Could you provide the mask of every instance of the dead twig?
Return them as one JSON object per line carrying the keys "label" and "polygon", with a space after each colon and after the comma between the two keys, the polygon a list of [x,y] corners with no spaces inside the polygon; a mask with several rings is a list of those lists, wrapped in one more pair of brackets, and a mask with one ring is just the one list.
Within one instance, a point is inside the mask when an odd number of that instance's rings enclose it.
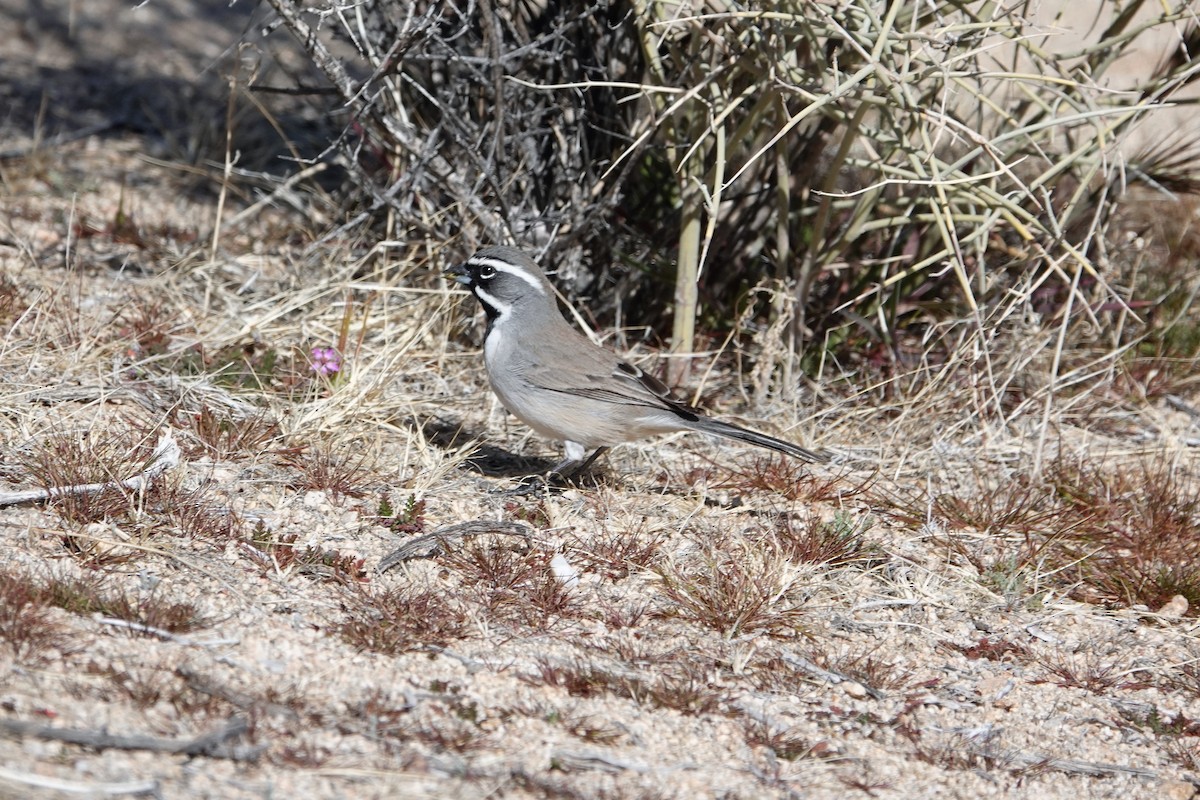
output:
{"label": "dead twig", "polygon": [[1173,408],[1186,414],[1196,420],[1200,420],[1200,411],[1177,395],[1167,395],[1165,398],[1166,403]]}
{"label": "dead twig", "polygon": [[234,717],[217,730],[189,739],[171,739],[140,735],[117,735],[101,730],[52,727],[19,720],[0,720],[0,732],[13,738],[30,737],[73,744],[94,749],[142,750],[170,754],[228,759],[238,761],[255,761],[265,749],[265,745],[233,747],[226,743],[242,736],[249,731],[249,722],[246,718]]}
{"label": "dead twig", "polygon": [[116,783],[89,783],[53,778],[48,776],[25,773],[0,766],[0,783],[16,784],[68,794],[81,795],[91,798],[96,797],[114,797],[124,795],[151,795],[160,796],[160,786],[156,780],[147,780]]}
{"label": "dead twig", "polygon": [[175,669],[175,674],[183,680],[190,690],[225,701],[243,711],[260,713],[265,712],[294,720],[299,719],[299,714],[293,709],[279,703],[271,702],[263,702],[260,698],[248,693],[235,690],[187,665],[181,665]]}
{"label": "dead twig", "polygon": [[857,684],[871,697],[875,699],[882,699],[885,695],[883,691],[868,685],[862,681],[839,672],[823,668],[803,657],[792,653],[784,652],[781,655],[782,660],[790,666],[828,683],[835,685],[846,683]]}
{"label": "dead twig", "polygon": [[1051,769],[1071,774],[1077,774],[1098,777],[1122,775],[1150,778],[1160,778],[1164,776],[1153,770],[1136,767],[1055,757],[1049,755],[1006,750],[990,747],[977,749],[977,754],[981,757],[1017,768],[1024,769],[1034,768]]}
{"label": "dead twig", "polygon": [[448,544],[467,537],[488,534],[524,537],[527,546],[532,543],[532,530],[527,526],[519,523],[495,520],[476,520],[451,525],[412,540],[386,556],[381,560],[377,570],[381,574],[406,561],[433,557],[445,553]]}
{"label": "dead twig", "polygon": [[163,640],[187,646],[207,647],[220,646],[240,643],[240,639],[216,639],[209,641],[202,641],[189,637],[178,635],[164,629],[133,621],[97,615],[96,620],[98,624],[121,628],[156,637]]}
{"label": "dead twig", "polygon": [[610,773],[631,772],[646,774],[656,771],[649,765],[615,757],[599,751],[575,751],[563,749],[555,749],[551,755],[552,761],[561,769],[565,771],[598,771]]}
{"label": "dead twig", "polygon": [[152,480],[168,470],[178,466],[182,457],[181,451],[169,427],[161,435],[155,448],[151,462],[142,472],[137,475],[121,481],[112,481],[16,492],[0,493],[0,506],[46,501],[66,495],[75,495],[98,494],[110,489],[124,489],[138,492]]}

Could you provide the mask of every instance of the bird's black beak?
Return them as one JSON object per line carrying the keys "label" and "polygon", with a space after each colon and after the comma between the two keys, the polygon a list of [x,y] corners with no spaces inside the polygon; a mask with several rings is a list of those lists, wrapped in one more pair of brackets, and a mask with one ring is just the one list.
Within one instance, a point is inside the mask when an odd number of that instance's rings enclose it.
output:
{"label": "bird's black beak", "polygon": [[472,281],[469,271],[465,264],[453,264],[445,270],[443,274],[452,277],[459,283],[465,285],[470,285]]}

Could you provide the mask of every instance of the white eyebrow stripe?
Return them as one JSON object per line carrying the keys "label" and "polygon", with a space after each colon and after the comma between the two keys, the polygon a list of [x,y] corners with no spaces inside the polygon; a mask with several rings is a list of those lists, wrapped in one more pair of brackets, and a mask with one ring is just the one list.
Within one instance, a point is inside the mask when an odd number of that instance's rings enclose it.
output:
{"label": "white eyebrow stripe", "polygon": [[489,266],[498,271],[513,275],[523,280],[532,286],[542,295],[546,294],[544,286],[535,277],[525,270],[506,261],[485,257],[472,257],[467,264],[481,267]]}

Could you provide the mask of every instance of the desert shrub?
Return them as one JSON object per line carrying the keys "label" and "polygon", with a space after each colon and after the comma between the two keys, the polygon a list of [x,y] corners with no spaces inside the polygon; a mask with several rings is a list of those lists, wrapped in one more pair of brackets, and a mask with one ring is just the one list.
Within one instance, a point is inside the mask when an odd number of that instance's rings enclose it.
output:
{"label": "desert shrub", "polygon": [[[1136,151],[1127,139],[1189,88],[1197,72],[1189,3],[1150,4],[1140,0],[1102,4],[1078,44],[1058,45],[1056,19],[1036,19],[1033,4],[982,2],[887,3],[880,0],[818,3],[789,0],[763,7],[732,2],[577,2],[461,5],[402,0],[269,1],[332,84],[349,116],[340,142],[360,201],[347,226],[387,218],[397,237],[463,254],[482,242],[513,241],[536,251],[560,272],[559,282],[603,319],[646,322],[663,331],[669,314],[675,350],[694,350],[697,319],[703,332],[732,332],[766,362],[751,374],[758,391],[795,389],[798,370],[880,368],[893,377],[957,361],[973,370],[982,360],[961,355],[1009,349],[1017,337],[1043,352],[1058,339],[1054,359],[1038,366],[1053,389],[1096,370],[1070,359],[1071,342],[1122,354],[1149,331],[1133,311],[1153,288],[1136,275],[1136,238],[1113,224],[1134,182],[1167,196],[1195,189],[1194,145],[1183,139]],[[1149,42],[1164,50],[1161,63],[1134,80],[1111,77],[1115,63]],[[1027,387],[1004,385],[991,397],[993,410],[1007,415],[1031,397]],[[1175,320],[1157,338],[1194,356],[1190,322]],[[1031,325],[1063,336],[1026,336]],[[1172,299],[1190,309],[1193,290]]]}

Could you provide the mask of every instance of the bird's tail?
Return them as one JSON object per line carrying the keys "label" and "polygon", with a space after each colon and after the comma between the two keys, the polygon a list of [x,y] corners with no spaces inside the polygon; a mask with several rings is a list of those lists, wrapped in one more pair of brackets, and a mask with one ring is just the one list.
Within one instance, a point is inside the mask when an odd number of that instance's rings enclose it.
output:
{"label": "bird's tail", "polygon": [[830,460],[828,453],[816,453],[789,442],[727,423],[716,420],[701,417],[692,424],[697,431],[751,444],[784,453],[811,463],[824,463]]}

